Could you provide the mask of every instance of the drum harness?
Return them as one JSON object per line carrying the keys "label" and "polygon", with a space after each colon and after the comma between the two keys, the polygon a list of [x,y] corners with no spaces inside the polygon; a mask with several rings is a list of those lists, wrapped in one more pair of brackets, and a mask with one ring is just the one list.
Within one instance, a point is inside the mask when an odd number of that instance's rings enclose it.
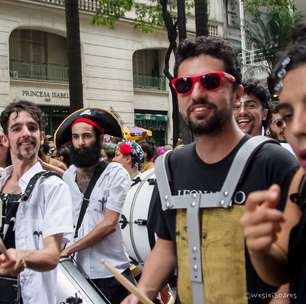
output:
{"label": "drum harness", "polygon": [[[29,197],[30,197],[35,186],[37,182],[40,178],[47,178],[54,175],[59,177],[60,178],[56,173],[49,171],[41,171],[37,173],[30,179],[30,180],[23,194],[21,194],[19,199],[16,203],[20,204],[19,203],[27,201]],[[21,295],[20,292],[19,280],[18,279],[10,278],[10,277],[6,279],[6,276],[4,279],[10,282],[11,286],[16,286],[16,290],[17,292],[16,297],[16,301],[13,303],[19,303]],[[6,230],[2,222],[2,217],[6,220],[6,216],[3,216],[2,201],[1,204],[1,219],[0,223],[1,233],[0,233],[2,238],[4,239],[6,235]],[[34,231],[33,234],[38,236],[42,233],[39,231]]]}
{"label": "drum harness", "polygon": [[172,195],[170,186],[171,178],[168,173],[169,169],[168,158],[170,150],[157,159],[155,165],[155,173],[163,211],[171,209],[186,209],[187,217],[187,224],[188,246],[190,269],[190,273],[192,293],[192,303],[195,304],[205,303],[205,296],[201,257],[200,232],[199,209],[206,208],[230,208],[232,205],[232,197],[236,188],[250,161],[258,149],[264,144],[268,142],[277,143],[276,141],[264,136],[256,136],[247,140],[238,151],[233,161],[224,183],[222,187],[221,191],[212,193],[197,193],[181,195]]}
{"label": "drum harness", "polygon": [[92,177],[91,178],[84,194],[82,203],[75,230],[74,238],[77,238],[79,229],[81,227],[89,202],[90,196],[95,185],[97,181],[104,171],[108,164],[107,162],[101,161],[96,167]]}

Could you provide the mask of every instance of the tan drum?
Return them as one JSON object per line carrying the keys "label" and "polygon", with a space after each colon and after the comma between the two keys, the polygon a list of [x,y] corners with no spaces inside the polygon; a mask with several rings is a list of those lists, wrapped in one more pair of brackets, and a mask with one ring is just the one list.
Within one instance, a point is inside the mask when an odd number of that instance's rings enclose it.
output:
{"label": "tan drum", "polygon": [[80,267],[72,258],[68,257],[62,257],[58,265],[57,278],[57,304],[71,303],[94,304],[110,304],[110,303],[97,287],[95,287],[93,283],[89,283],[88,278],[84,271],[82,271]]}

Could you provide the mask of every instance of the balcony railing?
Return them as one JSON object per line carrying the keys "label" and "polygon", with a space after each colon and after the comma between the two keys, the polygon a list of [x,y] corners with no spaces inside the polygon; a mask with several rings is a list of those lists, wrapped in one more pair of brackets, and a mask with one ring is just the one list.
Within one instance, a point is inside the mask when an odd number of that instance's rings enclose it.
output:
{"label": "balcony railing", "polygon": [[[95,0],[79,0],[79,8],[80,10],[94,13],[102,8],[100,4],[99,1]],[[42,3],[49,4],[47,5],[62,6],[62,8],[65,4],[65,0],[31,0],[31,2]],[[109,0],[109,3],[108,8],[109,12],[107,13],[112,14],[118,8],[116,5],[112,5],[112,0]],[[22,1],[24,0],[20,0],[18,1]],[[28,0],[26,1],[29,2]]]}
{"label": "balcony railing", "polygon": [[161,77],[155,77],[139,74],[134,74],[134,88],[145,89],[154,90],[165,91],[166,89],[166,81],[165,77],[159,76]]}
{"label": "balcony railing", "polygon": [[50,64],[46,64],[28,63],[10,60],[10,75],[11,79],[40,80],[47,80],[64,82],[68,81],[68,67],[63,65]]}

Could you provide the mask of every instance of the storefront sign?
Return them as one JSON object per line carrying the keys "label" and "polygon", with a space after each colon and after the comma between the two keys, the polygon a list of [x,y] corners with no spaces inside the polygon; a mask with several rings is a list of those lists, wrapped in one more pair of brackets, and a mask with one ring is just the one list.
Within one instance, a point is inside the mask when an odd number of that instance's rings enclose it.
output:
{"label": "storefront sign", "polygon": [[12,100],[17,99],[24,99],[32,101],[41,104],[47,103],[50,104],[65,106],[63,105],[69,105],[69,93],[68,89],[58,88],[48,88],[32,87],[30,88],[18,86],[11,86],[10,91],[10,96]]}
{"label": "storefront sign", "polygon": [[55,92],[36,90],[23,90],[22,92],[22,96],[27,97],[35,97],[50,98],[48,99],[54,98],[67,99],[69,98],[69,94],[66,92]]}

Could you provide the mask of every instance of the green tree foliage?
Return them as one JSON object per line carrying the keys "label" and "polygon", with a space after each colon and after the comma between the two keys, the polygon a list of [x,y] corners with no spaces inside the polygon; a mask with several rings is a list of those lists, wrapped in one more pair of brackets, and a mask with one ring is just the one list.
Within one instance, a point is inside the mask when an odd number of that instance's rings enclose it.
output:
{"label": "green tree foliage", "polygon": [[124,17],[126,13],[127,12],[131,10],[134,4],[134,0],[98,0],[98,8],[96,14],[93,19],[93,23],[97,25],[103,25],[108,26],[112,28],[114,28],[116,21],[120,18]]}
{"label": "green tree foliage", "polygon": [[[93,19],[93,23],[99,25],[104,25],[113,28],[119,19],[125,17],[128,12],[134,9],[136,16],[134,20],[134,24],[137,29],[147,33],[156,31],[158,29],[164,26],[164,22],[162,14],[162,7],[159,0],[151,0],[150,3],[144,3],[138,0],[98,0],[99,8],[96,14]],[[176,4],[174,6],[175,0],[169,1],[168,10],[173,18],[177,18]],[[188,12],[193,6],[193,0],[186,0],[186,8]]]}
{"label": "green tree foliage", "polygon": [[248,39],[255,47],[256,49],[260,49],[265,60],[267,61],[270,72],[271,71],[276,59],[278,51],[284,48],[288,43],[291,30],[297,22],[301,21],[301,16],[297,10],[293,1],[289,0],[245,0],[246,13],[251,16],[251,20],[246,23],[246,31]]}

